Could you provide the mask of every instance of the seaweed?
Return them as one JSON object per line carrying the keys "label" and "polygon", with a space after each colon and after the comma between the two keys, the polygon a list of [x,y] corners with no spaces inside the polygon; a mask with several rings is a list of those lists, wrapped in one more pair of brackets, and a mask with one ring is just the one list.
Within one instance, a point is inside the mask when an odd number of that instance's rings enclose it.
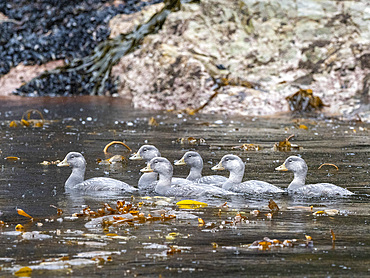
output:
{"label": "seaweed", "polygon": [[85,57],[72,60],[69,64],[44,73],[30,81],[29,83],[33,82],[37,83],[41,79],[49,78],[50,76],[62,74],[72,74],[76,73],[81,76],[83,80],[90,84],[94,84],[91,88],[90,95],[104,95],[110,76],[111,71],[113,66],[118,63],[121,57],[130,53],[137,49],[140,45],[144,37],[151,34],[157,33],[162,27],[168,15],[172,12],[179,10],[181,6],[180,0],[164,0],[165,4],[161,11],[155,14],[145,23],[137,26],[132,32],[120,35],[112,39],[108,39],[97,45],[91,55]]}
{"label": "seaweed", "polygon": [[326,106],[323,102],[320,97],[316,96],[314,96],[312,90],[310,89],[305,90],[300,88],[297,92],[285,98],[288,101],[290,110],[294,112],[312,112],[318,110],[319,110],[325,106]]}

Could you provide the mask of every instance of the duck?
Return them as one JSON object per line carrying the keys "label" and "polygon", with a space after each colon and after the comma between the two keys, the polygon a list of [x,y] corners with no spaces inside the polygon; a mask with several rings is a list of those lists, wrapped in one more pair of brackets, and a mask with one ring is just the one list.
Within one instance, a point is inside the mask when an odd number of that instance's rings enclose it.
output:
{"label": "duck", "polygon": [[294,176],[293,181],[289,185],[287,189],[288,193],[297,194],[310,197],[329,196],[344,196],[353,195],[354,193],[346,189],[330,183],[305,184],[308,167],[304,159],[300,157],[296,156],[289,156],[284,163],[274,170],[281,171],[289,171],[293,172]]}
{"label": "duck", "polygon": [[84,157],[81,153],[77,152],[70,152],[65,156],[64,160],[57,164],[58,167],[70,166],[73,169],[71,174],[65,183],[65,188],[70,190],[89,191],[120,191],[122,192],[133,193],[139,190],[138,189],[126,183],[112,178],[102,177],[96,177],[86,180],[84,178],[86,167],[86,161]]}
{"label": "duck", "polygon": [[[153,145],[142,145],[137,152],[132,155],[129,159],[132,160],[145,160],[147,164],[152,159],[156,157],[161,157],[161,154],[157,148]],[[143,173],[139,179],[138,184],[138,186],[139,190],[144,191],[154,191],[154,188],[146,188],[158,179],[158,174],[154,172],[149,172],[147,173]]]}
{"label": "duck", "polygon": [[228,154],[223,156],[218,164],[211,168],[213,170],[226,170],[230,171],[230,175],[226,182],[221,185],[223,189],[238,193],[260,194],[279,193],[283,193],[283,190],[269,183],[263,181],[257,180],[250,180],[243,182],[242,181],[244,174],[245,169],[245,165],[241,159],[241,158],[236,155]]}
{"label": "duck", "polygon": [[221,187],[223,183],[227,181],[227,178],[223,176],[217,175],[206,176],[202,176],[203,164],[203,160],[200,154],[194,151],[189,151],[184,154],[182,158],[173,164],[177,166],[182,165],[186,165],[190,167],[190,171],[189,174],[186,179],[195,183],[208,184],[210,184]]}
{"label": "duck", "polygon": [[[145,160],[147,164],[154,158],[157,157],[161,157],[161,154],[159,150],[153,145],[142,145],[137,152],[132,155],[129,159],[132,160]],[[145,172],[147,173],[143,173],[138,182],[138,187],[141,192],[153,193],[155,190],[154,186],[154,182],[158,180],[158,174],[155,172]],[[173,184],[178,184],[189,183],[189,181],[185,179],[182,178],[172,177],[171,182]]]}
{"label": "duck", "polygon": [[145,168],[140,170],[145,173],[150,172],[156,172],[159,176],[159,180],[154,183],[155,189],[155,193],[164,196],[172,196],[181,197],[190,196],[194,197],[205,196],[223,196],[233,194],[233,193],[214,186],[208,185],[199,186],[193,183],[173,184],[171,181],[173,173],[173,167],[169,160],[163,157],[156,157],[149,162]]}

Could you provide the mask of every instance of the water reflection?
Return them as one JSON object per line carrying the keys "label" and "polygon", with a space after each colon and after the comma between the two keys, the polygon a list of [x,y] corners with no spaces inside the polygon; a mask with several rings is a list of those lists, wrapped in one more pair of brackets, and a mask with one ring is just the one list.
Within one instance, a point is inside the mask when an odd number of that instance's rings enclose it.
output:
{"label": "water reflection", "polygon": [[[72,268],[74,276],[96,277],[109,274],[154,277],[201,275],[235,277],[251,273],[255,275],[335,275],[366,275],[370,240],[368,224],[369,184],[369,126],[361,123],[345,123],[333,120],[304,122],[308,130],[298,128],[296,122],[288,118],[273,119],[231,118],[209,115],[179,116],[169,113],[134,110],[118,98],[49,98],[14,100],[1,100],[0,113],[0,201],[1,219],[7,224],[1,227],[0,241],[4,251],[0,259],[4,275],[8,275],[24,266],[33,266],[35,275],[48,277],[69,274]],[[291,154],[301,154],[309,165],[307,183],[328,182],[347,188],[357,194],[348,198],[309,199],[284,195],[272,197],[281,209],[270,220],[267,216],[269,196],[239,196],[224,198],[203,198],[199,200],[208,203],[208,207],[192,210],[180,209],[174,204],[182,198],[163,198],[110,194],[72,194],[64,190],[64,183],[71,171],[52,165],[39,165],[43,160],[54,161],[63,158],[70,151],[82,152],[87,160],[86,179],[97,176],[112,177],[136,186],[145,161],[132,161],[111,165],[98,165],[95,160],[108,158],[103,154],[103,147],[112,140],[125,141],[135,152],[142,144],[149,143],[158,147],[163,155],[172,162],[178,159],[187,151],[193,149],[200,153],[204,160],[203,176],[215,174],[211,169],[226,153],[237,154],[247,163],[244,179],[264,180],[286,189],[292,178],[292,173],[279,173],[274,170]],[[140,209],[145,215],[171,211],[179,215],[177,219],[110,226],[106,229],[86,229],[87,218],[69,218],[87,206],[96,211],[105,203],[114,205],[118,199],[141,205]],[[314,247],[277,248],[263,251],[243,247],[266,236],[272,239],[305,239],[305,234],[313,237]],[[31,108],[39,109],[50,122],[42,128],[9,127],[10,120],[19,120],[24,111]],[[273,144],[291,135],[295,133],[294,142],[303,147],[302,151],[285,153],[272,151]],[[24,239],[21,234],[12,234],[19,222],[29,231],[40,231],[52,235],[51,239],[36,240]],[[314,215],[310,210],[287,209],[296,206],[313,207],[314,211],[329,209],[339,209],[338,215]],[[260,144],[264,148],[257,152],[244,152],[230,147],[245,143]],[[202,145],[178,144],[176,138],[204,138],[206,143]],[[118,154],[129,155],[122,146],[111,146],[109,155]],[[17,215],[16,208],[21,208],[38,220],[31,222],[24,217]],[[174,176],[187,177],[187,167],[174,167]],[[324,162],[338,164],[339,171],[330,168],[316,169]],[[238,213],[248,218],[248,223],[232,223]],[[150,126],[147,121],[154,116],[160,126]],[[11,162],[2,158],[15,155],[21,160]],[[336,232],[337,239],[333,248],[330,231]],[[173,245],[178,246],[179,252],[168,252]],[[249,213],[254,210],[261,211],[256,217]],[[202,218],[206,226],[199,226],[198,218]],[[64,214],[57,215],[56,207],[62,209]],[[106,257],[97,251],[108,251]],[[47,266],[42,261],[53,262]]]}

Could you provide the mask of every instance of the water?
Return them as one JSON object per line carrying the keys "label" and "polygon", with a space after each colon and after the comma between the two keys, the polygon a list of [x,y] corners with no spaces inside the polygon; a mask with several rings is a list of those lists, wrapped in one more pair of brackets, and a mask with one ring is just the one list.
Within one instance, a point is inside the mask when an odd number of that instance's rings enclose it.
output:
{"label": "water", "polygon": [[[6,223],[0,229],[0,258],[1,276],[9,276],[22,269],[25,275],[30,275],[24,267],[32,268],[32,275],[43,277],[59,276],[90,277],[113,275],[144,277],[237,276],[366,276],[370,273],[369,199],[370,194],[369,169],[370,159],[369,124],[328,120],[300,120],[309,130],[299,129],[296,121],[285,116],[278,118],[234,118],[212,115],[181,116],[171,113],[134,110],[121,99],[81,97],[74,98],[0,99],[0,202],[1,220]],[[309,199],[286,196],[241,196],[230,198],[206,198],[198,200],[208,203],[208,207],[195,209],[179,209],[175,203],[181,199],[122,195],[72,195],[65,192],[64,183],[71,169],[39,165],[43,161],[62,160],[69,151],[82,151],[88,163],[86,177],[107,176],[135,185],[145,162],[130,161],[113,165],[98,165],[96,159],[105,159],[115,154],[130,155],[122,146],[112,146],[107,157],[103,152],[104,145],[114,140],[124,141],[134,152],[144,143],[155,144],[170,162],[181,158],[184,152],[190,149],[198,150],[204,158],[204,175],[215,174],[209,169],[228,153],[238,154],[246,163],[245,179],[258,179],[268,181],[285,188],[292,179],[292,174],[274,171],[290,154],[301,154],[309,166],[307,183],[330,182],[356,192],[355,197],[334,199]],[[86,228],[87,217],[71,218],[72,214],[77,213],[87,206],[96,212],[105,202],[114,207],[118,199],[133,203],[144,215],[179,212],[185,213],[173,220],[140,221],[101,228]],[[26,109],[39,109],[48,121],[43,128],[8,127],[11,120],[19,120]],[[296,239],[300,241],[296,247],[275,247],[264,250],[249,248],[248,244],[266,237],[282,241]],[[271,150],[274,144],[292,134],[296,134],[292,142],[303,147],[300,151],[280,152]],[[25,239],[28,235],[15,232],[16,224],[22,224],[27,232],[40,231],[49,237],[44,239]],[[230,148],[245,143],[260,144],[263,149],[259,152],[235,150]],[[176,138],[205,138],[205,145],[176,144]],[[313,211],[336,209],[340,212],[333,215],[315,215],[310,211],[295,206],[313,207]],[[281,209],[270,219],[265,215],[270,212],[267,204],[272,197]],[[186,167],[174,166],[174,176],[186,177],[188,171]],[[37,219],[32,222],[27,218],[17,214],[18,207]],[[335,163],[340,171],[330,166],[317,170],[322,163]],[[249,220],[241,223],[235,220],[239,212]],[[160,126],[151,126],[147,123],[152,116]],[[313,245],[306,246],[306,235],[312,237]],[[20,157],[18,161],[5,160],[9,156]],[[335,233],[336,241],[332,242],[330,229]],[[197,217],[204,219],[205,225],[199,225]],[[56,207],[63,210],[63,214],[58,216]],[[250,214],[254,210],[261,211],[257,216]]]}

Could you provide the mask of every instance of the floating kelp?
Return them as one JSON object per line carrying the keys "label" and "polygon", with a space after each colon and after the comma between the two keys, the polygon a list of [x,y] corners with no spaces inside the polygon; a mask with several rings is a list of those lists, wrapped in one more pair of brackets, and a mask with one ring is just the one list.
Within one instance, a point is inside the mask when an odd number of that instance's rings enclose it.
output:
{"label": "floating kelp", "polygon": [[149,213],[146,216],[145,213],[141,212],[141,203],[136,204],[128,203],[124,201],[118,200],[115,206],[112,206],[106,203],[100,208],[94,211],[89,207],[84,208],[81,212],[72,214],[72,217],[78,217],[83,218],[88,217],[93,219],[84,226],[89,227],[100,227],[105,230],[109,228],[107,227],[114,226],[128,225],[132,226],[136,223],[140,223],[158,221],[166,221],[171,220],[176,218],[176,216],[168,213],[167,211],[163,211],[161,214],[157,215],[153,213],[153,215]]}
{"label": "floating kelp", "polygon": [[[202,227],[202,231],[209,232],[211,229],[214,233],[219,230],[232,227],[234,228],[241,225],[249,225],[253,222],[253,225],[259,225],[259,221],[273,220],[273,218],[280,210],[279,206],[270,198],[268,205],[269,210],[265,210],[261,211],[257,209],[251,210],[249,212],[245,211],[240,211],[231,209],[227,206],[227,202],[224,203],[219,210],[218,214],[219,218],[217,221],[207,221],[203,218],[198,217],[198,227]],[[228,219],[222,219],[226,215]],[[189,199],[184,202],[191,202]]]}
{"label": "floating kelp", "polygon": [[273,149],[276,151],[285,151],[300,150],[301,148],[300,146],[296,144],[292,144],[289,140],[295,136],[296,135],[292,134],[283,141],[282,141],[275,143]]}
{"label": "floating kelp", "polygon": [[14,275],[17,277],[31,277],[32,275],[32,269],[29,267],[23,267],[18,270],[19,271],[14,272]]}
{"label": "floating kelp", "polygon": [[322,164],[317,168],[320,169],[324,166],[331,166],[336,168],[336,170],[339,170],[338,166],[334,165],[336,164],[328,163],[324,163]]}
{"label": "floating kelp", "polygon": [[174,141],[171,142],[174,143],[175,143],[183,145],[183,144],[196,145],[206,145],[206,143],[205,139],[201,138],[198,139],[194,137],[186,137],[188,138],[180,137],[182,138],[178,138]]}
{"label": "floating kelp", "polygon": [[49,165],[56,165],[62,161],[58,160],[55,160],[57,161],[44,161],[39,164],[46,166]]}
{"label": "floating kelp", "polygon": [[[102,42],[95,48],[92,54],[81,59],[76,59],[67,65],[45,73],[18,89],[18,93],[21,93],[26,86],[32,86],[40,89],[44,89],[41,84],[41,80],[57,76],[64,75],[70,78],[76,79],[74,85],[79,88],[70,88],[70,91],[67,90],[61,94],[69,93],[97,95],[104,95],[107,90],[111,89],[112,85],[109,81],[111,71],[113,66],[118,63],[121,57],[137,49],[145,36],[158,32],[161,28],[167,17],[171,12],[179,10],[181,5],[180,0],[164,0],[165,5],[162,10],[152,16],[146,23],[139,25],[131,32],[126,34],[122,34],[114,38]],[[61,78],[60,82],[63,82],[63,78]],[[29,92],[29,89],[24,90]],[[86,85],[84,89],[83,84]]]}
{"label": "floating kelp", "polygon": [[259,145],[255,144],[244,144],[240,146],[233,146],[232,149],[240,149],[246,151],[259,151],[263,148]]}
{"label": "floating kelp", "polygon": [[199,208],[208,206],[208,204],[206,203],[193,200],[184,200],[177,202],[176,205],[183,209],[197,209]]}
{"label": "floating kelp", "polygon": [[330,230],[333,243],[335,242],[336,238],[334,231],[331,229]]}
{"label": "floating kelp", "polygon": [[299,129],[308,130],[309,130],[308,124],[312,126],[316,126],[317,124],[318,123],[312,120],[310,120],[298,118],[299,119],[294,119],[293,121],[295,125],[295,128]]}
{"label": "floating kelp", "polygon": [[123,145],[126,149],[127,147],[127,150],[131,152],[131,150],[129,146],[123,142],[119,141],[113,141],[109,143],[104,147],[103,151],[106,155],[108,152],[108,148],[113,145],[118,144]]}
{"label": "floating kelp", "polygon": [[50,207],[52,207],[56,209],[57,211],[57,215],[60,216],[63,214],[63,210],[59,208],[54,205],[50,205]]}
{"label": "floating kelp", "polygon": [[22,216],[24,216],[31,219],[33,222],[34,218],[25,212],[23,212],[25,211],[21,209],[17,209],[17,213]]}
{"label": "floating kelp", "polygon": [[235,216],[232,218],[227,217],[229,218],[227,220],[213,221],[206,221],[202,218],[198,218],[198,227],[200,227],[204,230],[201,230],[207,232],[211,230],[213,230],[214,231],[232,227],[235,227],[236,225],[249,224],[250,222],[246,216],[241,215],[245,213],[241,212],[237,212]]}
{"label": "floating kelp", "polygon": [[[111,164],[120,163],[126,162],[126,158],[122,155],[113,155],[113,156],[107,159],[103,159],[99,158],[96,159],[97,163],[101,165],[107,165]],[[121,141],[112,141],[105,146],[103,150],[104,154],[107,155],[108,153],[108,149],[113,145],[123,145],[130,153],[131,151],[131,150],[129,146],[123,142]]]}
{"label": "floating kelp", "polygon": [[155,118],[153,117],[151,117],[148,122],[148,125],[153,126],[159,126],[159,125]]}
{"label": "floating kelp", "polygon": [[264,237],[263,240],[258,240],[253,242],[252,244],[242,245],[242,247],[246,247],[255,249],[264,250],[270,250],[273,248],[295,247],[299,246],[304,247],[313,247],[313,241],[311,236],[307,235],[305,235],[306,240],[293,239],[283,240],[283,241],[276,239],[271,239],[267,237]]}
{"label": "floating kelp", "polygon": [[[35,109],[30,109],[25,112],[24,112],[20,121],[16,121],[14,120],[10,122],[9,126],[12,127],[16,127],[19,125],[21,125],[27,127],[43,127],[45,122],[45,120],[42,113],[39,110]],[[40,119],[31,119],[31,115],[33,114],[35,114],[39,115]]]}
{"label": "floating kelp", "polygon": [[312,112],[318,110],[319,110],[325,106],[326,106],[323,102],[320,97],[316,96],[314,96],[312,90],[310,89],[305,90],[303,89],[299,89],[299,91],[285,98],[288,101],[290,110],[294,112]]}
{"label": "floating kelp", "polygon": [[271,199],[269,202],[268,206],[272,212],[278,212],[279,210],[279,208],[277,204]]}
{"label": "floating kelp", "polygon": [[15,228],[15,230],[19,232],[23,232],[24,230],[24,226],[20,224],[17,224]]}
{"label": "floating kelp", "polygon": [[9,161],[17,161],[21,159],[18,157],[13,156],[9,156],[4,158]]}
{"label": "floating kelp", "polygon": [[316,216],[332,216],[337,215],[339,214],[339,210],[335,209],[328,209],[324,210],[321,210],[313,212],[313,215]]}
{"label": "floating kelp", "polygon": [[115,155],[110,158],[105,160],[99,159],[97,159],[97,163],[103,165],[113,164],[117,163],[121,163],[126,162],[126,158],[124,156],[120,155]]}

